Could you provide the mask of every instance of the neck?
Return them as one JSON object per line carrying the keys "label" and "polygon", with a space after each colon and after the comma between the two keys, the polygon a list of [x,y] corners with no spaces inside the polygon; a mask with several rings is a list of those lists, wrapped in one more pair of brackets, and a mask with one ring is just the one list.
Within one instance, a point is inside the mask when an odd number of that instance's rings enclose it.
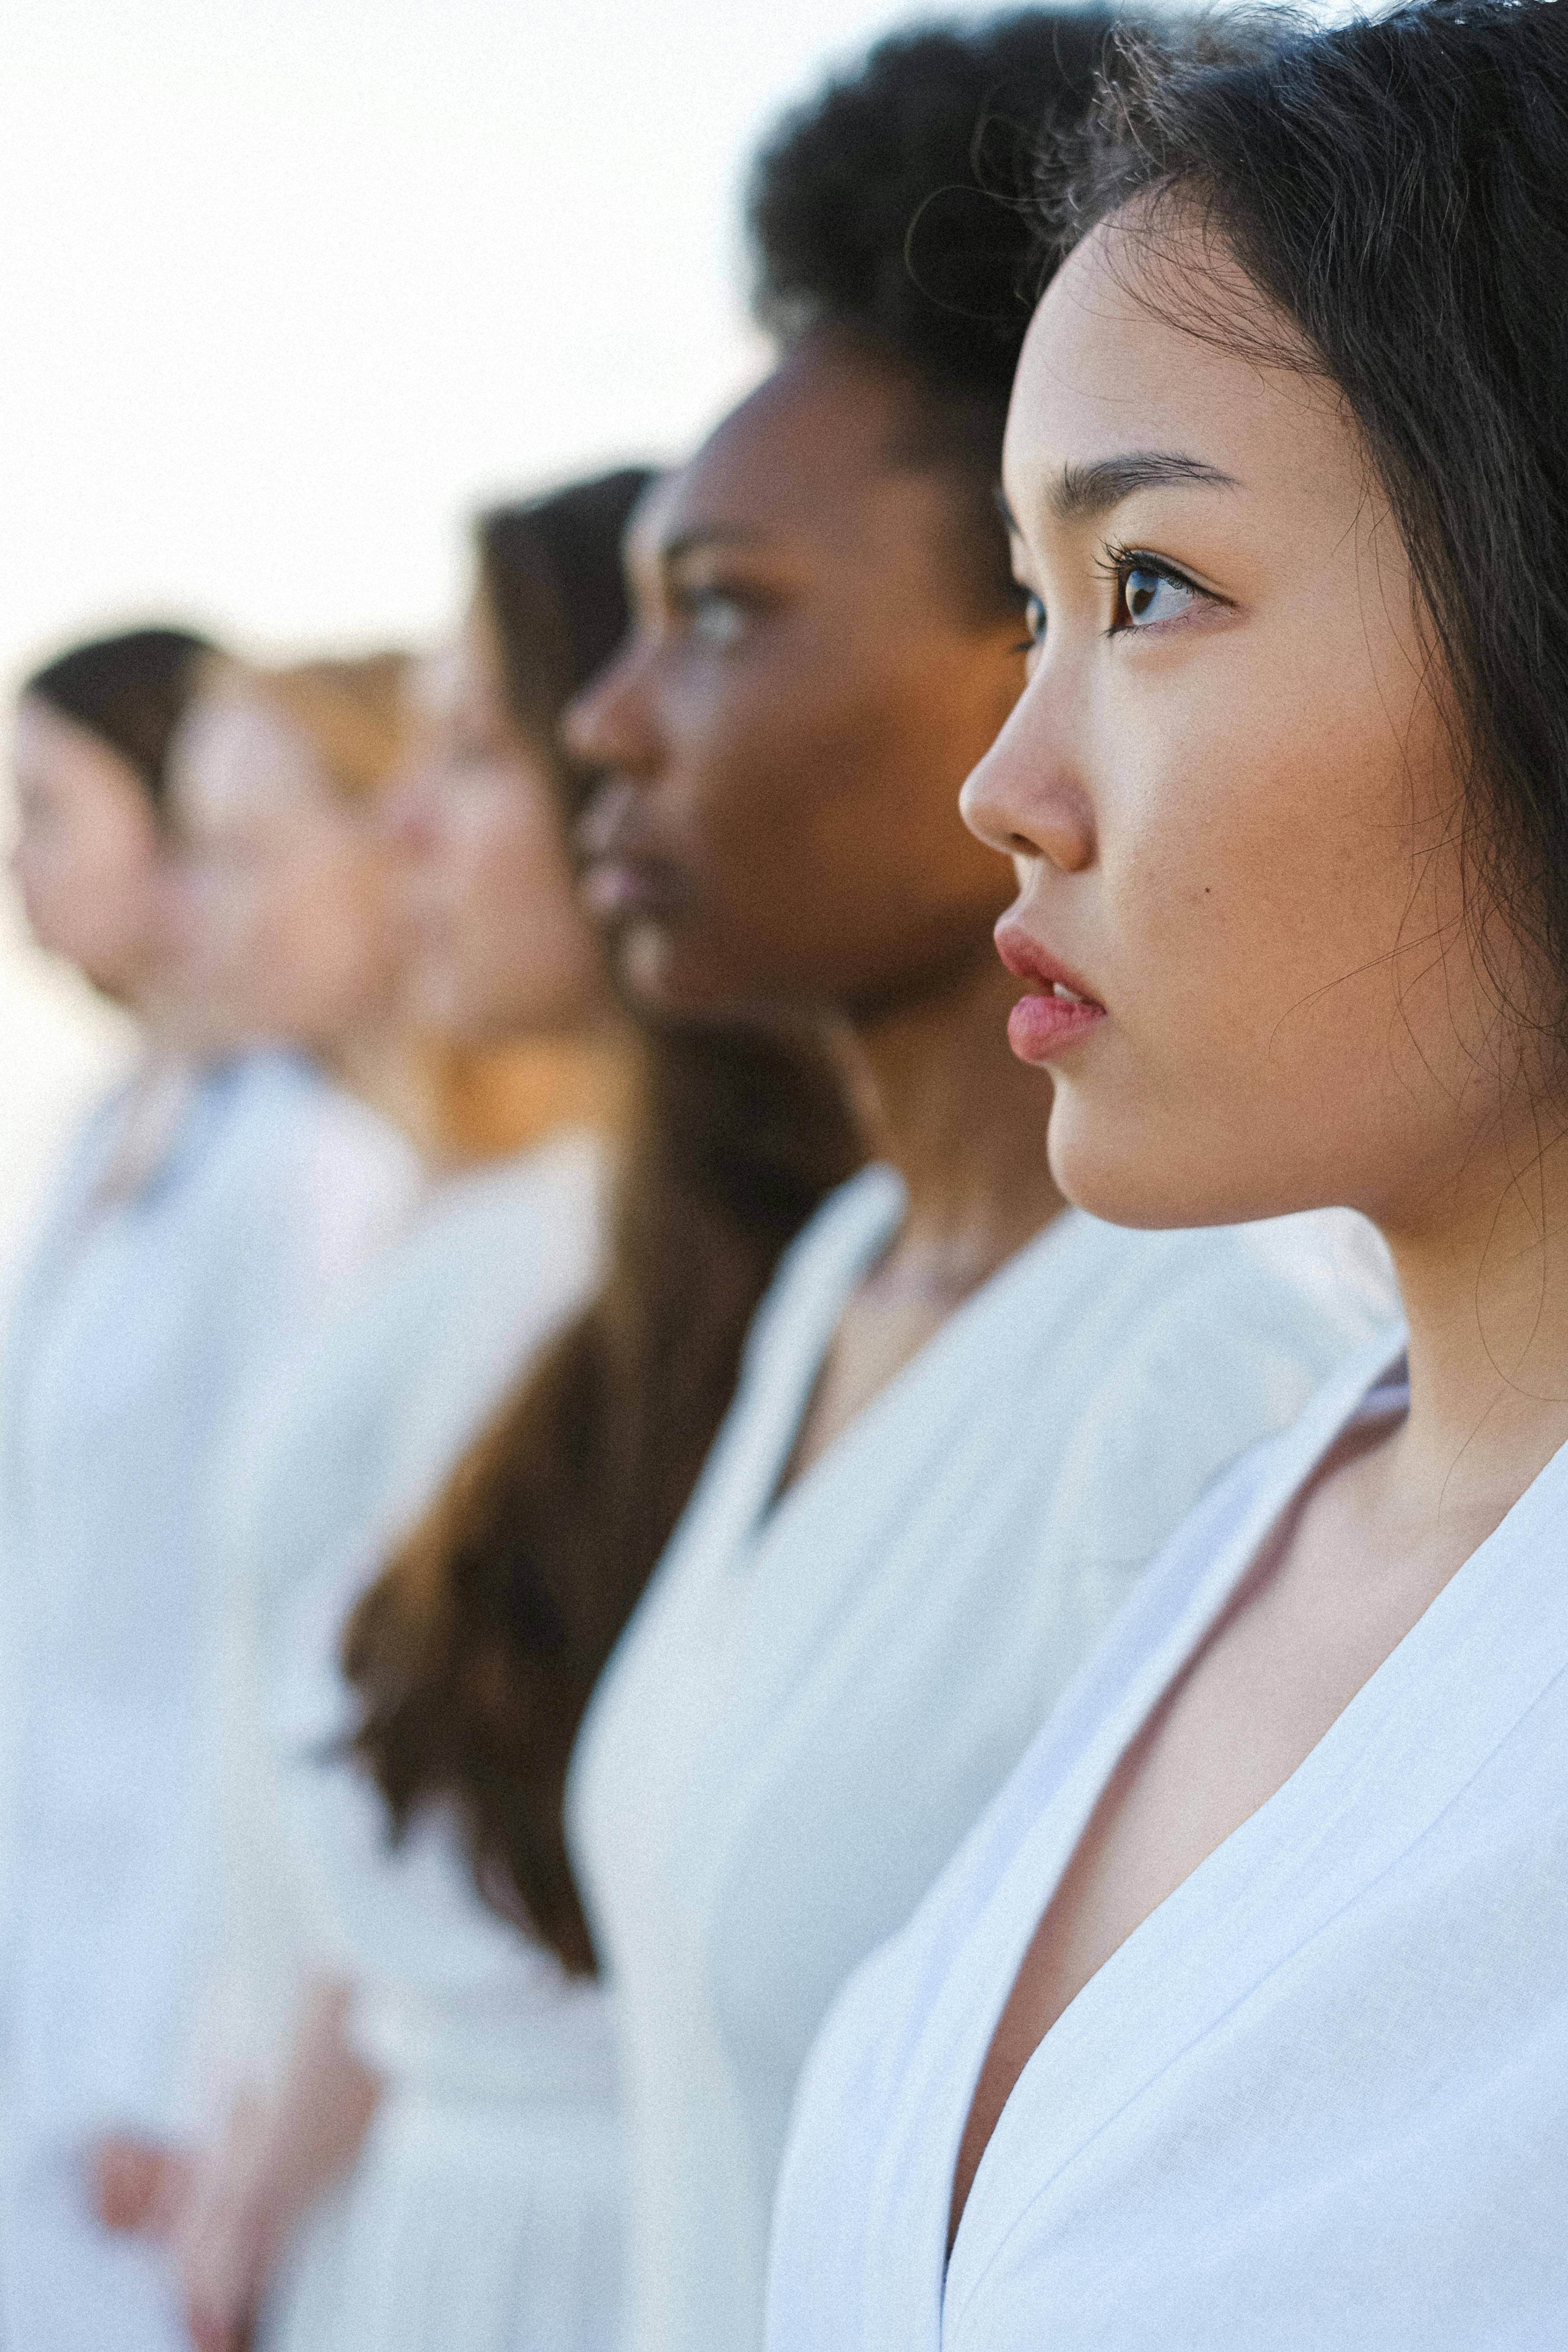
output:
{"label": "neck", "polygon": [[853,1045],[872,1112],[873,1137],[879,1153],[897,1168],[908,1189],[908,1213],[893,1255],[904,1262],[950,1265],[972,1287],[991,1275],[1065,1205],[1049,1175],[1046,1147],[1049,1104],[1048,1082],[1019,1064],[1006,1045],[1005,1023],[1017,986],[991,955],[988,943],[984,956],[942,988],[857,1024]]}
{"label": "neck", "polygon": [[1491,1151],[1473,1152],[1463,1174],[1421,1213],[1384,1231],[1398,1274],[1410,1333],[1411,1412],[1389,1466],[1411,1502],[1495,1525],[1568,1437],[1568,1113],[1559,1105],[1550,1126],[1533,1110],[1526,1123],[1528,1141],[1500,1134]]}
{"label": "neck", "polygon": [[468,1045],[405,1031],[370,1032],[340,1041],[317,1057],[337,1082],[410,1136],[434,1171],[448,1173],[530,1149],[563,1126],[594,1129],[612,1138],[622,1131],[627,1119],[631,1085],[625,1041],[607,1026],[582,1035],[566,1034]]}
{"label": "neck", "polygon": [[408,1135],[428,1155],[435,1139],[436,1112],[429,1070],[423,1056],[406,1032],[374,1027],[333,1040],[316,1053],[315,1059],[335,1082]]}
{"label": "neck", "polygon": [[528,1150],[563,1129],[588,1129],[612,1140],[624,1134],[630,1117],[633,1084],[626,1038],[608,1024],[590,1034],[557,1034],[500,1044],[437,1049],[436,1064],[443,1141],[432,1155],[450,1171]]}

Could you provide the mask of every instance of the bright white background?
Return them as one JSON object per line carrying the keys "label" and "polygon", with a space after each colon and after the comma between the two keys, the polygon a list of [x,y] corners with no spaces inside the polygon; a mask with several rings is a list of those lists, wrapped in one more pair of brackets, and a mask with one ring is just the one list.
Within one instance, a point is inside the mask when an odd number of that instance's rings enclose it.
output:
{"label": "bright white background", "polygon": [[[185,617],[265,650],[426,637],[451,616],[464,570],[462,518],[479,499],[622,456],[678,454],[759,364],[742,299],[737,201],[748,148],[779,106],[903,11],[880,0],[37,0],[7,11],[0,98],[0,687],[81,631],[149,616]],[[0,1259],[8,1256],[64,1121],[130,1048],[121,1024],[26,947],[8,889],[0,895]]]}
{"label": "bright white background", "polygon": [[[425,638],[451,618],[464,571],[462,518],[479,499],[624,456],[676,456],[760,365],[744,314],[738,200],[748,150],[780,106],[887,25],[925,11],[874,0],[31,0],[6,11],[0,115],[0,692],[37,659],[84,631],[148,617],[186,618],[266,651]],[[67,1117],[130,1049],[121,1024],[26,946],[10,894],[0,885],[0,1263],[6,1257]],[[947,0],[945,17],[989,14],[971,0]]]}

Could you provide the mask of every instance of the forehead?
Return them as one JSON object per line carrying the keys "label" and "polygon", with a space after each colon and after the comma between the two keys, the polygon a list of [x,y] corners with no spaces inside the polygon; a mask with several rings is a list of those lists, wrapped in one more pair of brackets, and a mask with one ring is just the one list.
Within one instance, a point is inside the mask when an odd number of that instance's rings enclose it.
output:
{"label": "forehead", "polygon": [[13,722],[13,761],[18,781],[26,787],[65,793],[131,788],[141,797],[144,789],[134,769],[100,738],[56,709],[40,696],[25,692],[17,703]]}
{"label": "forehead", "polygon": [[171,781],[181,812],[209,823],[249,818],[275,808],[287,809],[323,796],[324,781],[321,765],[303,732],[262,696],[223,690],[198,697],[179,730],[171,763]]}
{"label": "forehead", "polygon": [[677,541],[688,530],[719,528],[759,535],[795,531],[837,538],[848,535],[856,499],[887,478],[904,396],[895,379],[873,362],[824,341],[809,341],[789,354],[752,394],[726,416],[685,467],[655,485],[637,511],[631,532],[632,549],[643,557]]}
{"label": "forehead", "polygon": [[1048,520],[1051,491],[1066,469],[1085,468],[1122,454],[1163,452],[1192,459],[1249,490],[1339,498],[1349,482],[1364,487],[1363,450],[1337,393],[1311,366],[1293,330],[1262,299],[1229,256],[1172,231],[1151,247],[1131,223],[1103,225],[1069,256],[1037,310],[1026,340],[1009,414],[1003,467],[1009,501],[1026,532]]}

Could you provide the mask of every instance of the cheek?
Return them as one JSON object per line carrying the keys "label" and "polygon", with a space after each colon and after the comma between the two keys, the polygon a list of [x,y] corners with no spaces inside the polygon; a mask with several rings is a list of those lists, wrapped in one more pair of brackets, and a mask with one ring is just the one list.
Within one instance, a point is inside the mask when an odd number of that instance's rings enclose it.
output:
{"label": "cheek", "polygon": [[1378,705],[1370,711],[1325,701],[1303,708],[1254,711],[1241,691],[1123,713],[1114,762],[1105,761],[1100,838],[1113,962],[1137,980],[1130,1017],[1164,1033],[1174,1061],[1186,1061],[1200,1045],[1243,1068],[1256,1051],[1311,1056],[1367,1000],[1366,971],[1388,956],[1410,906],[1414,882],[1408,793]]}
{"label": "cheek", "polygon": [[573,890],[572,872],[560,832],[549,812],[510,798],[489,809],[469,846],[469,870],[479,883],[491,876],[497,895],[504,895],[513,912],[521,918],[528,906],[565,897]]}
{"label": "cheek", "polygon": [[762,654],[685,683],[666,701],[661,730],[669,755],[662,780],[660,817],[667,838],[686,862],[722,875],[726,897],[768,894],[763,885],[770,866],[810,856],[810,834],[843,798],[860,761],[853,681],[824,663],[818,646],[790,632]]}
{"label": "cheek", "polygon": [[1392,742],[1378,704],[1357,709],[1352,689],[1310,723],[1252,719],[1234,698],[1222,716],[1163,709],[1159,730],[1124,729],[1114,785],[1102,793],[1095,922],[1112,1018],[1100,1040],[1063,1064],[1052,1126],[1052,1163],[1066,1191],[1103,1215],[1135,1223],[1210,1223],[1339,1202],[1373,1209],[1382,1184],[1398,1181],[1410,1155],[1441,1154],[1465,1079],[1465,1054],[1449,979],[1432,953],[1439,898],[1456,884],[1443,857],[1418,856],[1431,749]]}

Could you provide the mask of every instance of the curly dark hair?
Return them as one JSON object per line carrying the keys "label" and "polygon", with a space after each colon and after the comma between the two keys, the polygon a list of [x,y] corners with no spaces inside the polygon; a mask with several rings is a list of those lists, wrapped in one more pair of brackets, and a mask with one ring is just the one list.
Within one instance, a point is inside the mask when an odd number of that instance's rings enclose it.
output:
{"label": "curly dark hair", "polygon": [[952,469],[963,488],[972,579],[983,604],[1017,601],[993,504],[1012,380],[1038,286],[1037,218],[1027,202],[1040,146],[1082,121],[1118,17],[1099,9],[1027,9],[977,25],[936,26],[889,37],[780,122],[754,162],[747,205],[756,316],[786,347],[812,334],[834,334],[889,366],[910,394],[911,457]]}
{"label": "curly dark hair", "polygon": [[1266,299],[1262,319],[1242,315],[1220,281],[1183,277],[1177,323],[1249,356],[1318,373],[1342,394],[1397,520],[1454,703],[1467,790],[1463,819],[1474,918],[1496,905],[1547,978],[1548,1009],[1518,1002],[1478,922],[1476,942],[1520,1027],[1555,1057],[1568,1043],[1568,336],[1560,289],[1568,279],[1568,14],[1552,0],[1416,0],[1384,16],[1331,28],[1245,16],[1226,37],[1234,55],[1172,54],[1142,38],[1113,60],[1098,109],[1042,182],[1037,215],[1047,261],[1117,212],[1137,254],[1161,249],[1194,218]]}

